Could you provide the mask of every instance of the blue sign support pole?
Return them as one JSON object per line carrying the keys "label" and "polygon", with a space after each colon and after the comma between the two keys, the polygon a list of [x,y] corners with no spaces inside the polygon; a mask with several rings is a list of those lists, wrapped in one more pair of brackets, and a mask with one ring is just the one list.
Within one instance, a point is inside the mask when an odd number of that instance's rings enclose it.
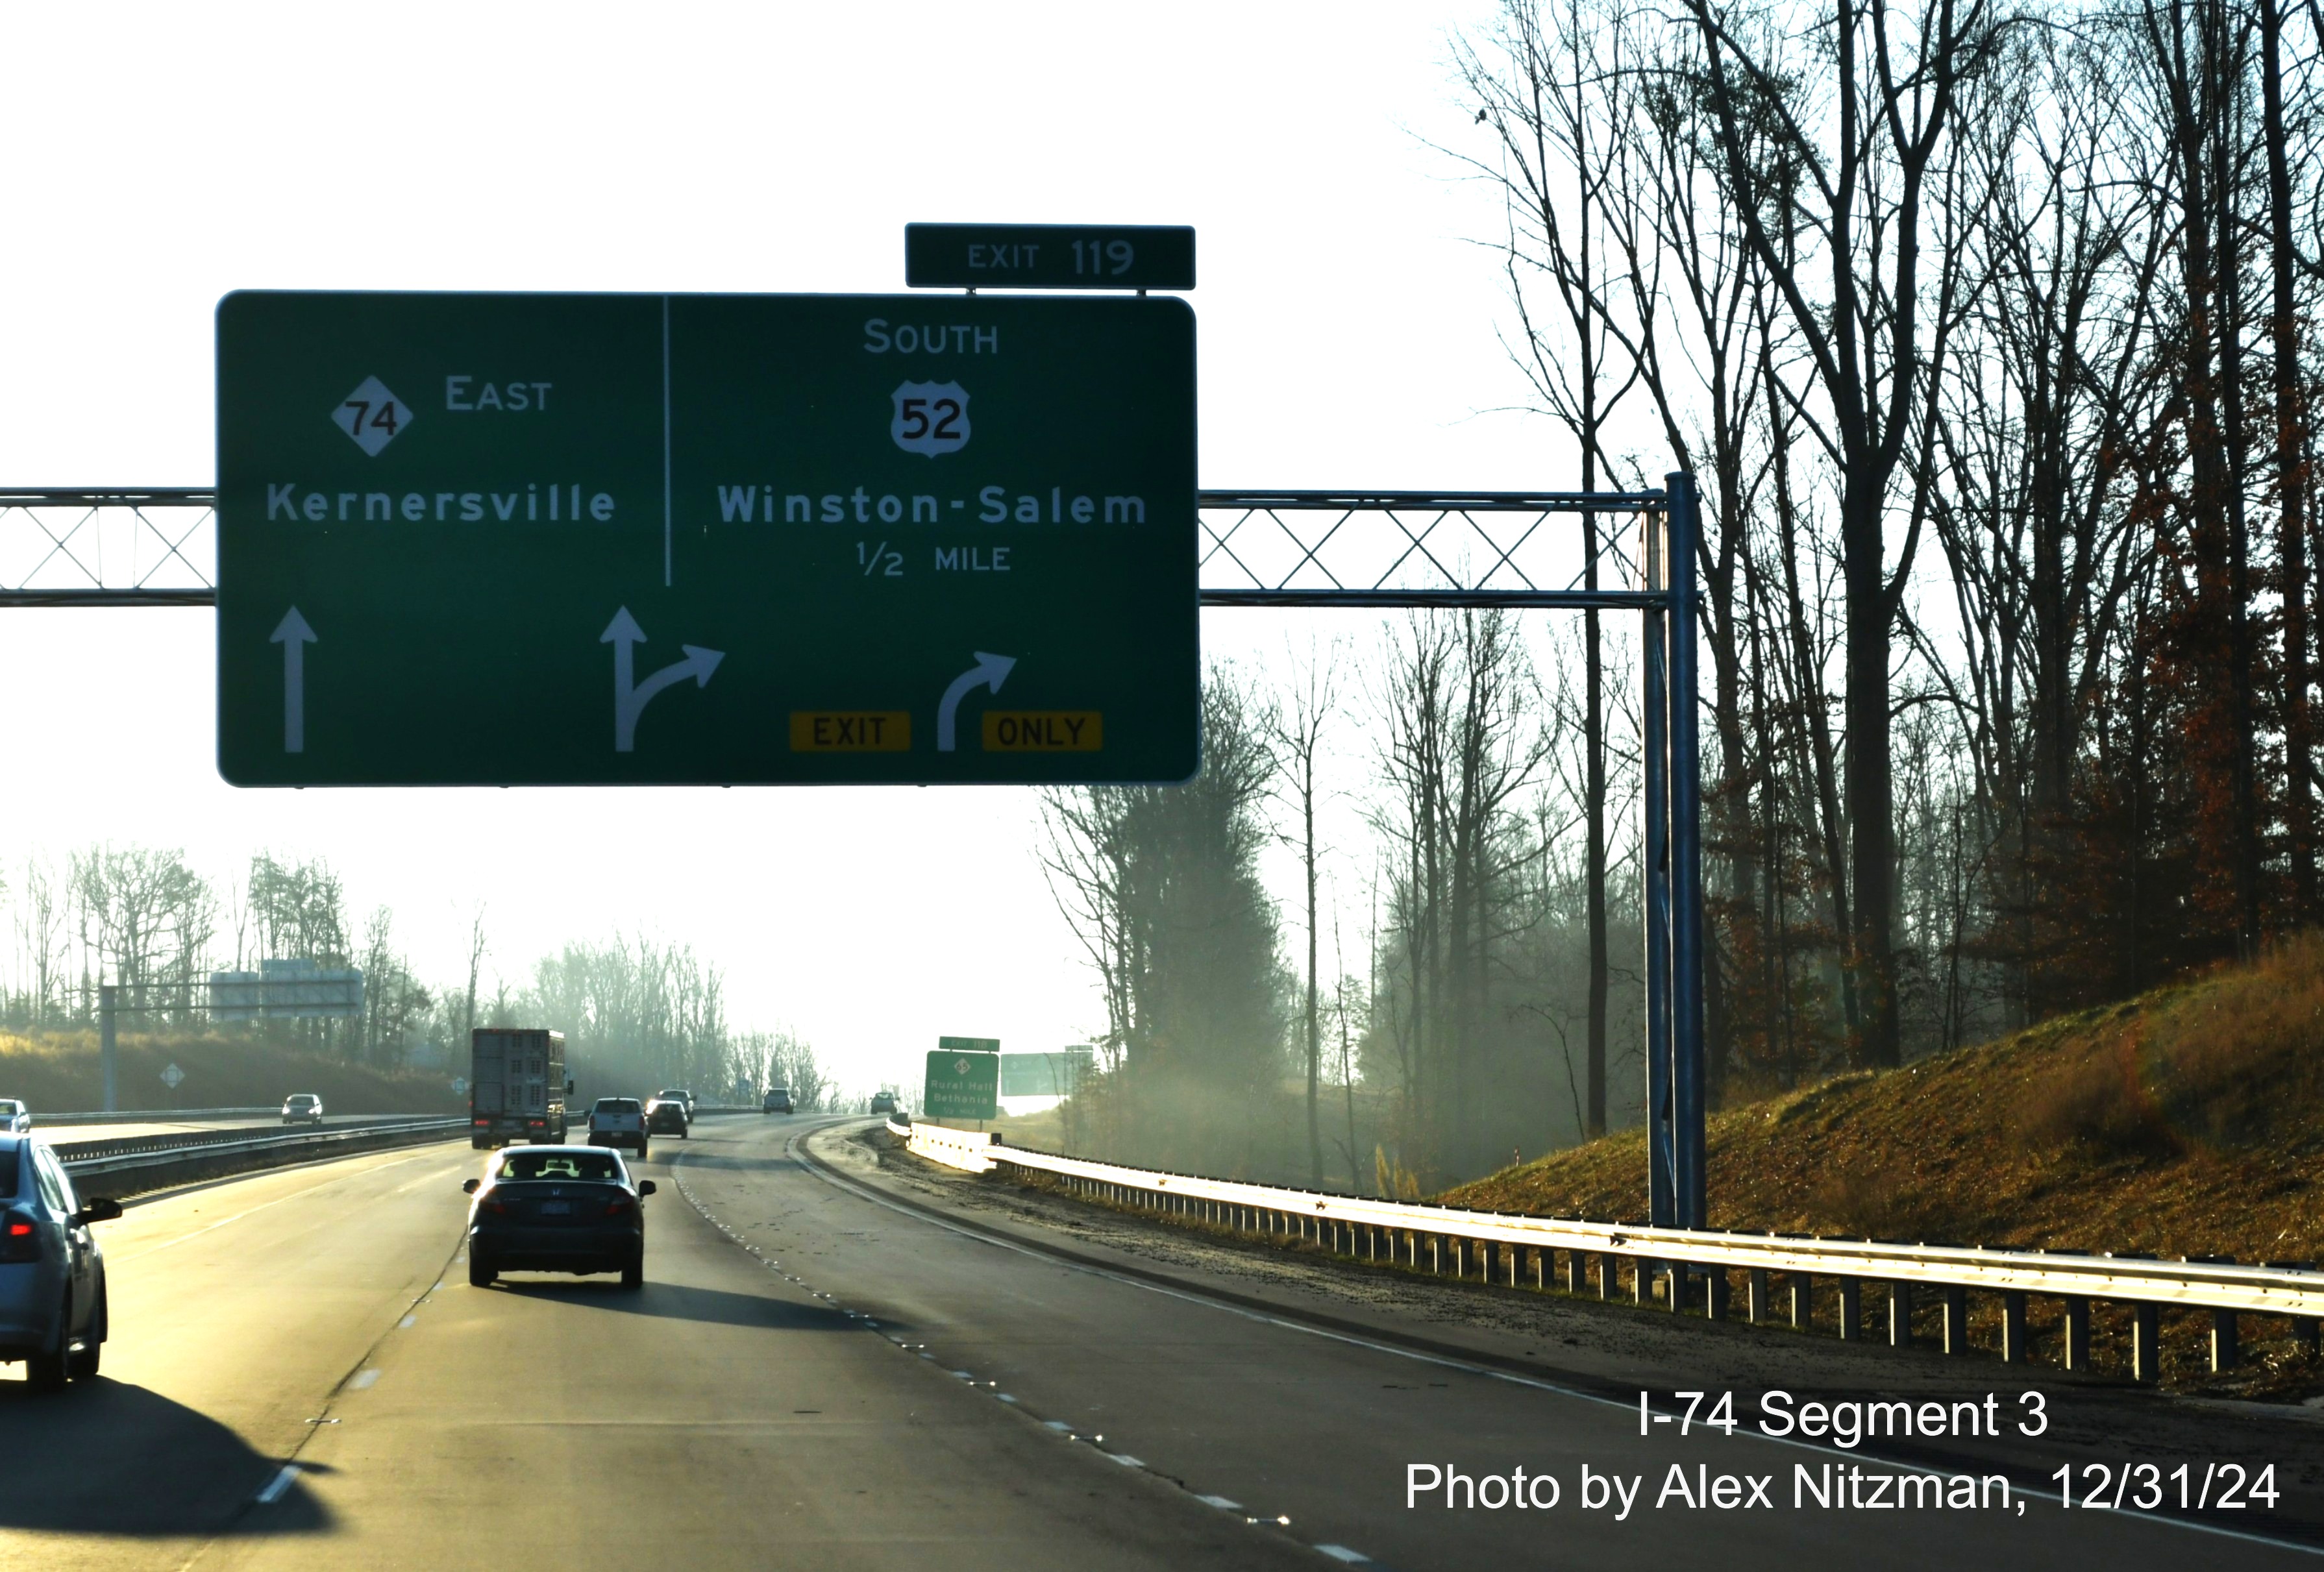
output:
{"label": "blue sign support pole", "polygon": [[1707,1227],[1705,1123],[1705,969],[1714,961],[1705,953],[1698,732],[1696,547],[1700,530],[1699,498],[1693,476],[1683,472],[1667,475],[1668,493],[1665,568],[1670,592],[1668,641],[1668,784],[1670,826],[1668,887],[1671,923],[1671,1069],[1674,1222],[1683,1228]]}
{"label": "blue sign support pole", "polygon": [[[1669,619],[1665,602],[1648,606],[1642,613],[1645,823],[1644,865],[1646,1102],[1650,1178],[1649,1220],[1655,1227],[1674,1226],[1676,1217],[1671,1037],[1673,1025],[1671,919],[1668,694],[1665,644]],[[1664,514],[1653,513],[1645,516],[1644,565],[1648,589],[1665,590],[1668,583],[1668,536]]]}

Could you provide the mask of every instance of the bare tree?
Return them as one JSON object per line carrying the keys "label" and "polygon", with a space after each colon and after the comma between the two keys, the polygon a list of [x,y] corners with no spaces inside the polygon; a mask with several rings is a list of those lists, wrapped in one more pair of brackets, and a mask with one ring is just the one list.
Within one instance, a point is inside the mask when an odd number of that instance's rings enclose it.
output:
{"label": "bare tree", "polygon": [[1323,1144],[1320,1129],[1319,1100],[1322,1053],[1319,1011],[1318,952],[1318,853],[1316,814],[1320,791],[1317,768],[1326,726],[1333,720],[1338,703],[1336,674],[1344,652],[1337,639],[1321,652],[1311,644],[1304,661],[1286,656],[1293,668],[1288,707],[1271,709],[1265,717],[1279,776],[1279,789],[1289,797],[1298,819],[1297,839],[1303,863],[1306,940],[1303,1037],[1310,1183],[1323,1183]]}
{"label": "bare tree", "polygon": [[208,885],[186,863],[181,851],[105,845],[72,855],[69,877],[78,914],[81,942],[125,989],[124,1004],[133,1011],[184,1015],[193,1003],[187,990],[204,963],[215,923],[215,902]]}
{"label": "bare tree", "polygon": [[[1702,86],[1722,156],[1726,190],[1804,354],[1812,385],[1777,387],[1838,472],[1847,623],[1847,810],[1852,845],[1854,955],[1862,1013],[1859,1052],[1869,1063],[1895,1064],[1902,1054],[1895,997],[1894,811],[1890,757],[1892,641],[1918,538],[1918,511],[1891,565],[1886,525],[1910,445],[1926,430],[1932,391],[1945,371],[1949,330],[1958,311],[1959,259],[1937,233],[1960,193],[1951,182],[1963,90],[1988,67],[2002,27],[1984,0],[1937,0],[1918,14],[1897,12],[1884,0],[1845,0],[1822,18],[1786,14],[1784,27],[1767,12],[1716,10],[1708,0],[1685,0],[1702,42]],[[1811,101],[1803,84],[1832,80],[1829,100]]]}
{"label": "bare tree", "polygon": [[476,1024],[477,992],[481,963],[488,950],[485,927],[485,905],[480,900],[473,909],[461,1035],[464,1041],[471,1035]]}
{"label": "bare tree", "polygon": [[[1458,69],[1498,143],[1498,161],[1462,160],[1500,187],[1508,228],[1500,246],[1507,287],[1520,326],[1517,339],[1502,339],[1543,409],[1572,435],[1579,451],[1581,489],[1593,491],[1609,463],[1604,436],[1608,418],[1639,378],[1638,333],[1622,332],[1607,304],[1618,288],[1635,299],[1655,299],[1656,285],[1635,277],[1622,283],[1610,277],[1603,214],[1633,176],[1625,131],[1633,91],[1622,53],[1628,33],[1578,0],[1544,9],[1536,0],[1504,0],[1499,21],[1480,39],[1456,47]],[[1584,611],[1584,815],[1589,944],[1588,996],[1589,1129],[1597,1134],[1606,1128],[1608,949],[1605,696],[1600,611]],[[1584,586],[1600,588],[1600,520],[1587,511],[1582,515]],[[1627,350],[1629,369],[1616,382],[1607,366]],[[1551,296],[1545,312],[1535,304],[1543,289]]]}

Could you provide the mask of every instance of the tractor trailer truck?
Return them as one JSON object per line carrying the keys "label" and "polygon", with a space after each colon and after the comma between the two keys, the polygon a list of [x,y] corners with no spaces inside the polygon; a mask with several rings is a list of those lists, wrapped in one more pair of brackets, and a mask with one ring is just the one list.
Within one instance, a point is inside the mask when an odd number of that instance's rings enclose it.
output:
{"label": "tractor trailer truck", "polygon": [[548,1029],[480,1028],[473,1031],[470,1082],[472,1145],[478,1150],[519,1143],[563,1144],[567,1138],[567,1099],[573,1084],[566,1076],[563,1034]]}

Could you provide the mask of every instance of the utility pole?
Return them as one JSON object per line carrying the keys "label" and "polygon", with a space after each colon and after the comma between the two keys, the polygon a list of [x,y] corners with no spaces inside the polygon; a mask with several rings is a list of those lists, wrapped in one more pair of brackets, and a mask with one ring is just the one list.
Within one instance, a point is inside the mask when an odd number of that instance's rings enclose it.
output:
{"label": "utility pole", "polygon": [[114,984],[101,984],[99,990],[99,1025],[103,1091],[102,1109],[109,1113],[118,1110],[117,1089],[116,1019],[118,988]]}

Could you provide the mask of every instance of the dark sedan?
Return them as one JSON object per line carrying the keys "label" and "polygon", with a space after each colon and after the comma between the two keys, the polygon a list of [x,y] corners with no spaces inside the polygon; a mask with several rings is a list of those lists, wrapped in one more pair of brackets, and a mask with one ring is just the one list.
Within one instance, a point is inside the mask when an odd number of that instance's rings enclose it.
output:
{"label": "dark sedan", "polygon": [[514,1146],[493,1155],[484,1178],[466,1181],[463,1189],[474,1197],[469,1218],[469,1281],[474,1287],[487,1287],[505,1270],[583,1273],[619,1272],[623,1288],[637,1289],[643,1284],[643,1199],[656,1191],[652,1181],[634,1181],[618,1154],[605,1148],[584,1145]]}
{"label": "dark sedan", "polygon": [[690,1137],[690,1114],[687,1105],[676,1095],[665,1093],[649,1101],[645,1108],[645,1128],[649,1134],[674,1134],[683,1138]]}

